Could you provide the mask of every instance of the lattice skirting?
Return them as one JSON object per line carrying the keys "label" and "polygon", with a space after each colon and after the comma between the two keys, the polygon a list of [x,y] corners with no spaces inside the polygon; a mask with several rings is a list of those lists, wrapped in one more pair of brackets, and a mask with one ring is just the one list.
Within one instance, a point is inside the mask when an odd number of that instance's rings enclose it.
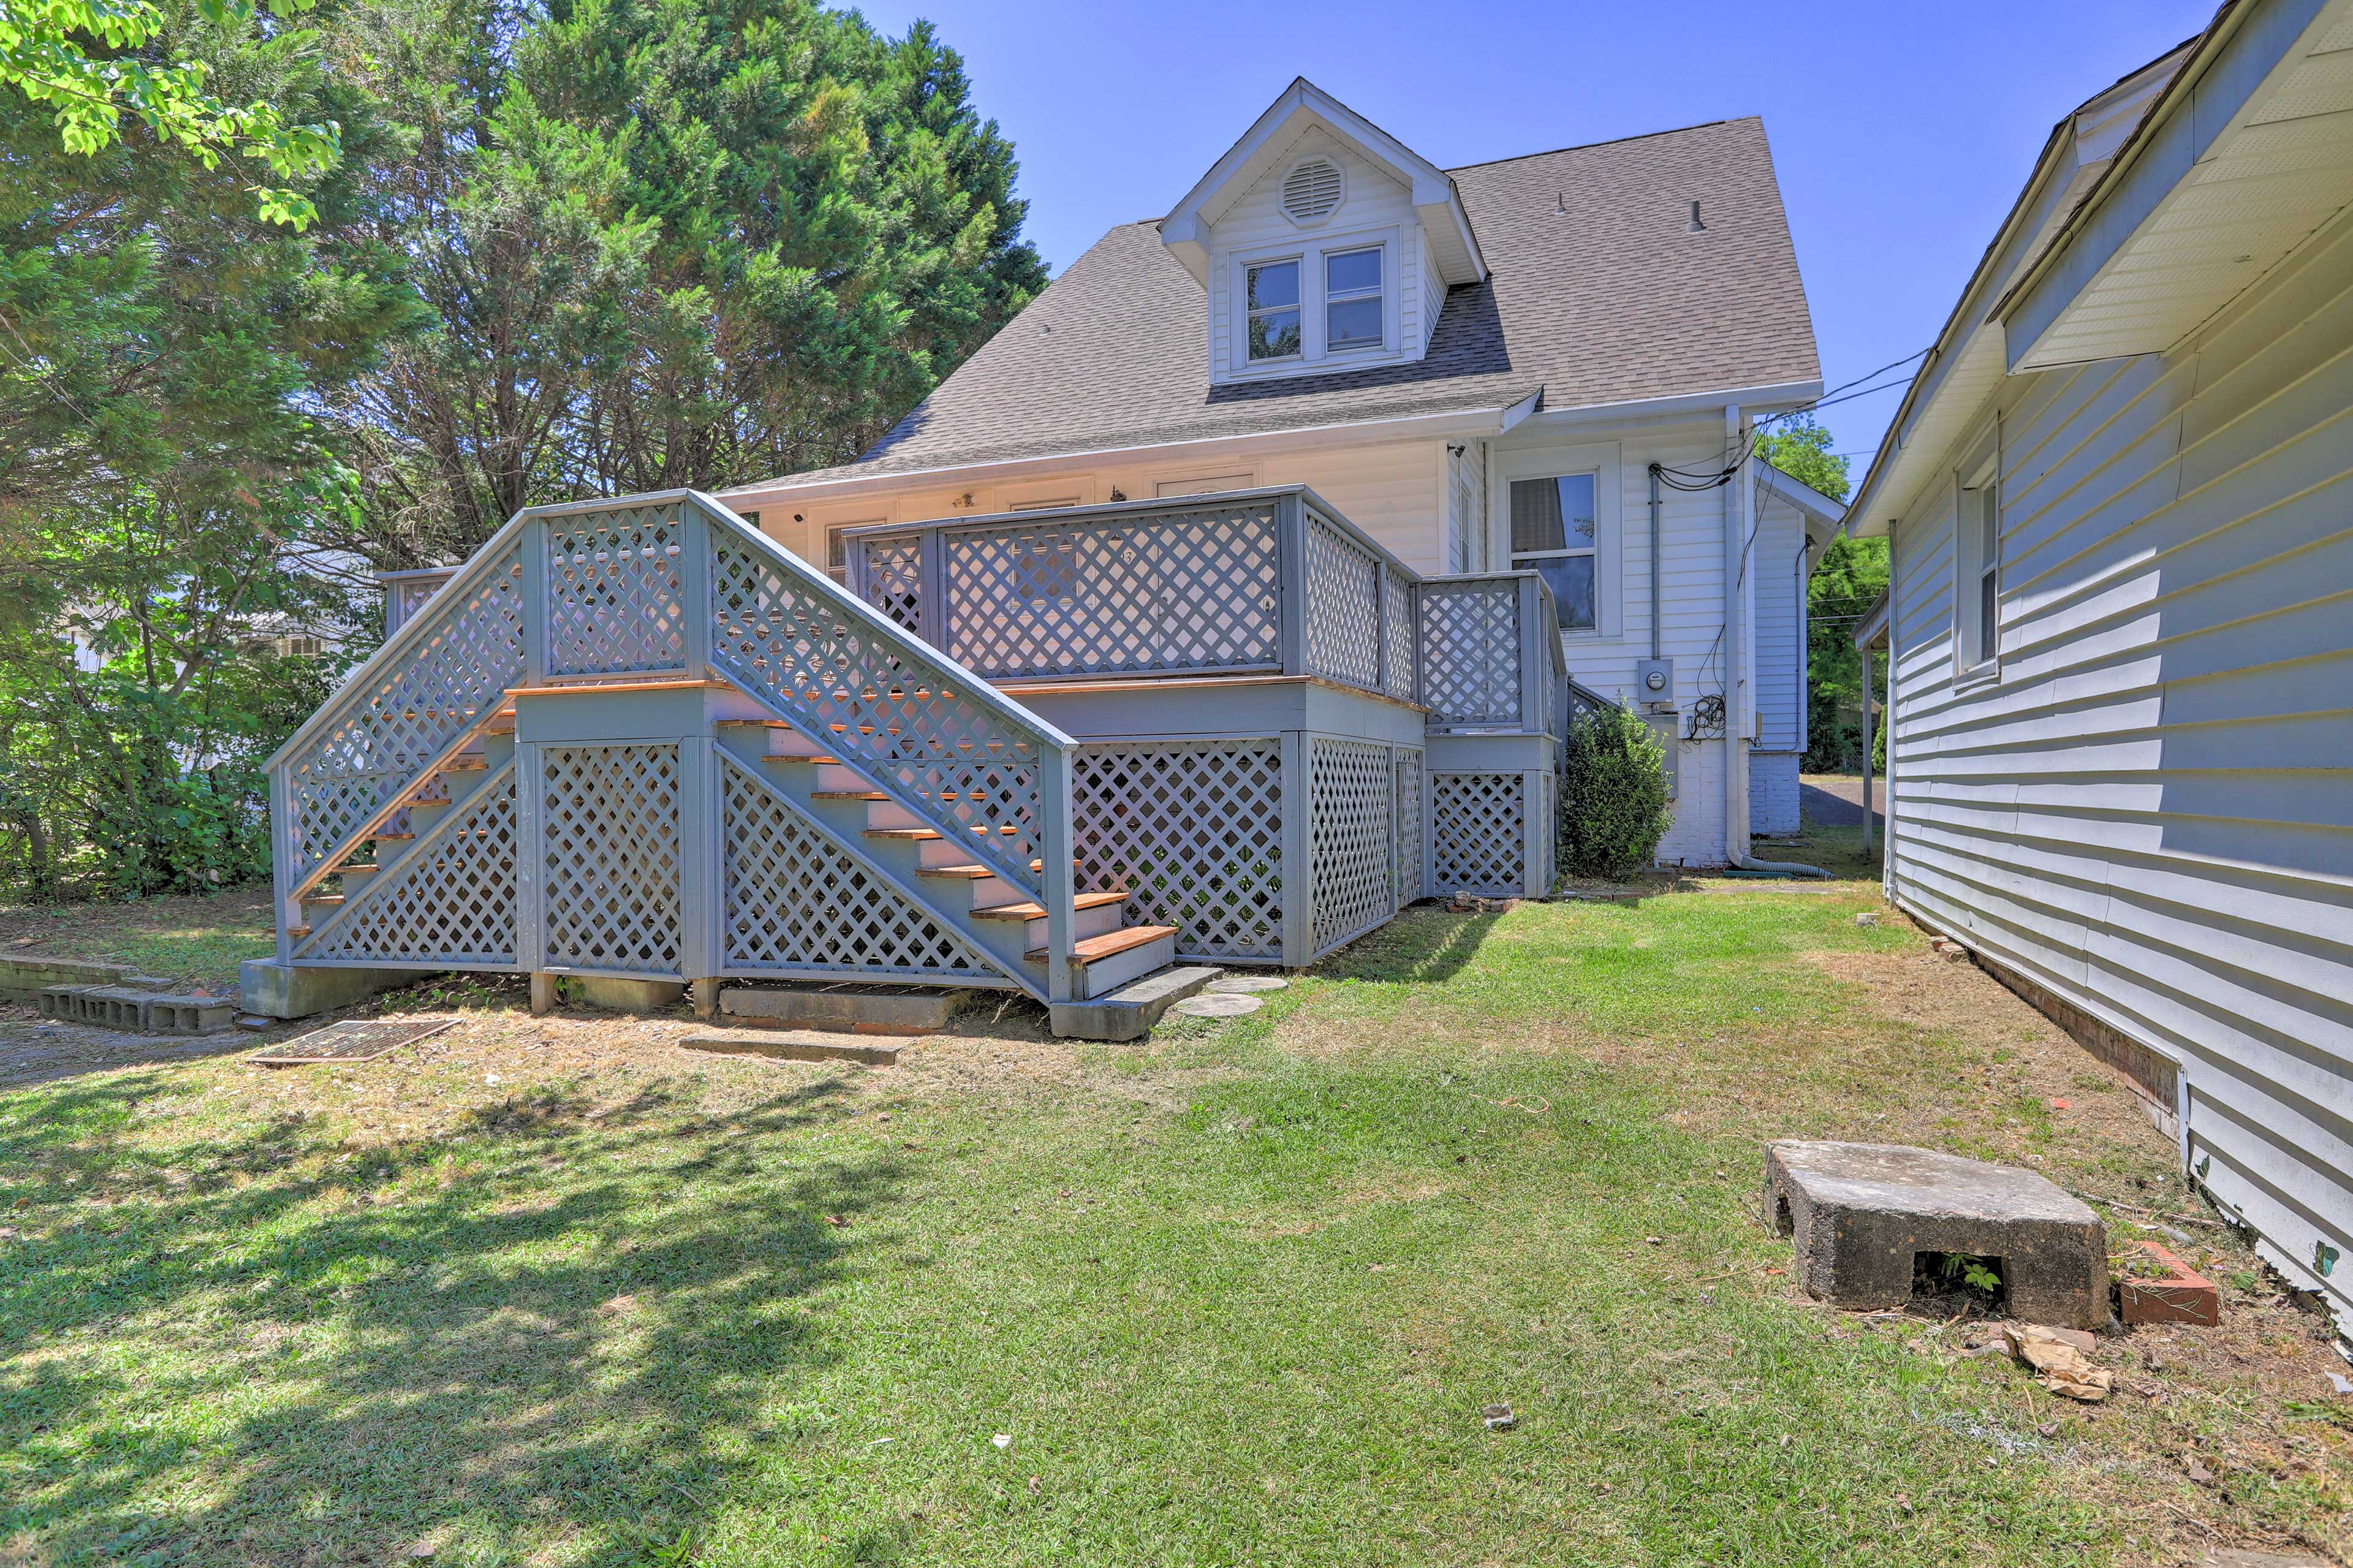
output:
{"label": "lattice skirting", "polygon": [[1397,835],[1392,825],[1396,788],[1393,748],[1379,743],[1311,736],[1309,742],[1312,800],[1311,847],[1314,903],[1313,944],[1318,955],[1384,922],[1395,913]]}
{"label": "lattice skirting", "polygon": [[1433,893],[1442,895],[1459,891],[1492,896],[1516,896],[1525,891],[1528,807],[1522,773],[1448,773],[1430,776]]}
{"label": "lattice skirting", "polygon": [[1176,926],[1180,957],[1281,959],[1283,883],[1282,859],[1283,806],[1280,742],[1271,739],[1086,744],[1073,753],[1071,775],[1081,890],[1126,886],[1134,891],[1124,910],[1126,922]]}
{"label": "lattice skirting", "polygon": [[724,904],[724,961],[729,973],[839,973],[846,977],[887,976],[989,984],[1004,978],[977,951],[852,858],[731,757],[723,757]]}
{"label": "lattice skirting", "polygon": [[1423,812],[1425,752],[1418,748],[1398,748],[1394,753],[1395,803],[1392,815],[1397,837],[1396,868],[1397,904],[1399,908],[1429,895],[1424,884]]}
{"label": "lattice skirting", "polygon": [[516,965],[517,938],[516,870],[518,841],[515,768],[511,763],[487,781],[467,805],[372,878],[333,921],[295,953],[299,962],[507,968]]}
{"label": "lattice skirting", "polygon": [[540,748],[543,949],[549,967],[681,977],[681,750],[676,743],[606,745],[549,745]]}

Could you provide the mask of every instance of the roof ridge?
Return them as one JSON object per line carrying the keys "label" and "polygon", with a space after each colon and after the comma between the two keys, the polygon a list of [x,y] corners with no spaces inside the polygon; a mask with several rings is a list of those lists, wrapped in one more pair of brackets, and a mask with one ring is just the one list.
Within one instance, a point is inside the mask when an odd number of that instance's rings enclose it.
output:
{"label": "roof ridge", "polygon": [[1443,171],[1450,174],[1505,163],[1572,152],[1584,151],[1751,121],[1761,122],[1761,114],[1728,117],[1583,143],[1572,144],[1455,166]]}

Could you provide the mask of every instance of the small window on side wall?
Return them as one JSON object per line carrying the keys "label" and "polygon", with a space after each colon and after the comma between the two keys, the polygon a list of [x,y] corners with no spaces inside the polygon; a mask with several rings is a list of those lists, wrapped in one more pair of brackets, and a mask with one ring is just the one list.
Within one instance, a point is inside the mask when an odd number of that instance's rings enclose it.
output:
{"label": "small window on side wall", "polygon": [[1588,631],[1596,628],[1596,587],[1597,474],[1585,472],[1545,478],[1513,479],[1509,491],[1512,566],[1515,570],[1535,570],[1554,593],[1560,628]]}
{"label": "small window on side wall", "polygon": [[1326,352],[1335,353],[1381,347],[1385,341],[1385,320],[1382,247],[1373,247],[1329,254],[1324,258],[1325,283]]}
{"label": "small window on side wall", "polygon": [[1991,666],[1999,653],[2000,538],[1999,482],[1989,475],[1981,483],[1959,489],[1956,534],[1959,569],[1955,616],[1959,666],[1965,670]]}

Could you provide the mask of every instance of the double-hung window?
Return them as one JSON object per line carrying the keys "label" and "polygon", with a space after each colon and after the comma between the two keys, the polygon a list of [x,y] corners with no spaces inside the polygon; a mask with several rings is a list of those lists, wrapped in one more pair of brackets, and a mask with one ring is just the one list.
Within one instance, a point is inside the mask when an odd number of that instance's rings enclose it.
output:
{"label": "double-hung window", "polygon": [[1979,532],[1978,598],[1978,635],[1977,651],[1979,662],[1993,659],[1999,652],[1998,618],[1999,606],[2000,528],[1998,481],[1989,480],[1975,493],[1978,503],[1976,523]]}
{"label": "double-hung window", "polygon": [[1999,653],[2000,533],[1998,479],[1989,462],[1978,482],[1957,484],[1955,521],[1954,634],[1956,666],[1960,672],[1991,673]]}
{"label": "double-hung window", "polygon": [[1512,568],[1536,571],[1553,591],[1561,629],[1596,630],[1596,586],[1597,473],[1582,472],[1551,477],[1512,479],[1509,489]]}
{"label": "double-hung window", "polygon": [[1246,270],[1248,316],[1247,357],[1251,363],[1300,357],[1302,351],[1302,322],[1299,260],[1293,259],[1250,266]]}
{"label": "double-hung window", "polygon": [[1325,277],[1325,347],[1328,353],[1383,346],[1385,339],[1383,292],[1383,248],[1376,247],[1326,254],[1324,258]]}

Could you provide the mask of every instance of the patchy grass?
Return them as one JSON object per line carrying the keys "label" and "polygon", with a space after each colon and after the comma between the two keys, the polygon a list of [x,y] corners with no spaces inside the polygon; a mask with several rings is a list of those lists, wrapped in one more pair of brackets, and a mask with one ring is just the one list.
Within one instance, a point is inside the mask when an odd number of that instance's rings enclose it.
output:
{"label": "patchy grass", "polygon": [[379,1563],[422,1542],[444,1563],[2175,1563],[2208,1541],[2344,1545],[2353,1436],[2335,1415],[2315,1322],[2276,1301],[2225,1231],[2192,1254],[2222,1279],[2247,1274],[2221,1334],[2175,1329],[2103,1343],[2124,1392],[2097,1410],[2053,1400],[2008,1364],[1960,1355],[1959,1328],[1919,1318],[1850,1319],[1792,1298],[1787,1251],[1754,1216],[1761,1139],[1791,1134],[1919,1141],[2036,1164],[2129,1222],[2200,1225],[2158,1137],[2113,1078],[1978,972],[1935,958],[1907,925],[1856,926],[1868,888],[1759,887],[1460,917],[1418,910],[1235,1023],[1176,1022],[1138,1047],[1050,1042],[1026,1007],[913,1046],[897,1069],[864,1071],[685,1053],[677,1019],[529,1018],[511,985],[443,985],[391,1005],[459,1013],[461,1026],[375,1065],[269,1075],[227,1058],[90,1073],[0,1097],[0,1562]]}
{"label": "patchy grass", "polygon": [[241,961],[269,956],[275,950],[268,885],[254,884],[207,896],[174,896],[121,902],[84,902],[0,908],[0,953],[29,952],[122,963],[142,972],[226,991],[234,987]]}

